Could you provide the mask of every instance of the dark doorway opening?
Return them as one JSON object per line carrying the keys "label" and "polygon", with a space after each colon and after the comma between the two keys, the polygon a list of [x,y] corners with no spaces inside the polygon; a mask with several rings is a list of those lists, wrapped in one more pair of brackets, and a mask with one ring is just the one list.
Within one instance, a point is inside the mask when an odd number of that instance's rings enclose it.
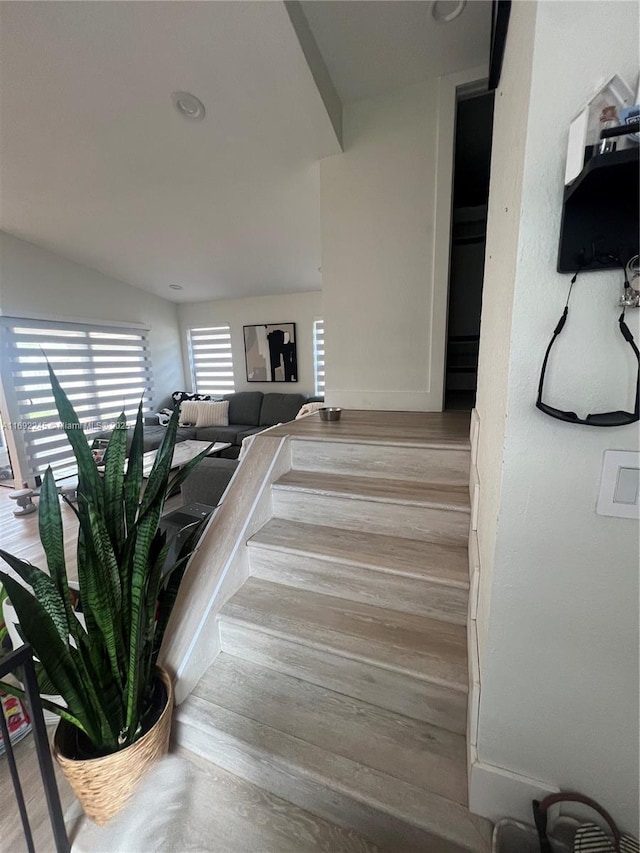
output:
{"label": "dark doorway opening", "polygon": [[456,120],[449,284],[449,298],[444,408],[449,409],[472,409],[475,404],[486,235],[487,209],[489,189],[494,100],[493,92],[458,98]]}

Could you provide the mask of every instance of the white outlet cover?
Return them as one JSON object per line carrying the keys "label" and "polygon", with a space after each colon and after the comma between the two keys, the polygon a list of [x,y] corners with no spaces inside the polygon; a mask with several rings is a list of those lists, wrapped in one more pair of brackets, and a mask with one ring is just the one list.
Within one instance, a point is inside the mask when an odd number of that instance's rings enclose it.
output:
{"label": "white outlet cover", "polygon": [[640,519],[640,489],[634,489],[633,484],[636,476],[640,477],[640,452],[630,451],[610,451],[605,450],[600,488],[596,510],[599,515],[636,519]]}

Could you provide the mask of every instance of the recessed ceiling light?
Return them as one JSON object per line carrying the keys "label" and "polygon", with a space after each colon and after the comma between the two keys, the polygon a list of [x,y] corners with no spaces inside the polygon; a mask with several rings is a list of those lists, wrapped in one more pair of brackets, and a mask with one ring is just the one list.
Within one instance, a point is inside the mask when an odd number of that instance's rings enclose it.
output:
{"label": "recessed ceiling light", "polygon": [[169,285],[170,289],[177,290],[179,291],[184,289],[183,286],[176,284],[171,284]]}
{"label": "recessed ceiling light", "polygon": [[185,118],[193,120],[202,120],[205,115],[205,108],[202,102],[192,94],[187,92],[174,92],[171,96],[172,103],[178,112]]}
{"label": "recessed ceiling light", "polygon": [[467,0],[433,0],[431,7],[431,14],[435,21],[439,23],[448,23],[459,17],[467,4]]}

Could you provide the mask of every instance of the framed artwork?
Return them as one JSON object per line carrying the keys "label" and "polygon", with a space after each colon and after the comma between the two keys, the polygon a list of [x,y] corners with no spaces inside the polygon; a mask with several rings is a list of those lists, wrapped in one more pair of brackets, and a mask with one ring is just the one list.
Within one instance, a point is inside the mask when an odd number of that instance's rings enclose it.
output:
{"label": "framed artwork", "polygon": [[298,382],[295,322],[294,323],[247,325],[243,326],[247,382]]}

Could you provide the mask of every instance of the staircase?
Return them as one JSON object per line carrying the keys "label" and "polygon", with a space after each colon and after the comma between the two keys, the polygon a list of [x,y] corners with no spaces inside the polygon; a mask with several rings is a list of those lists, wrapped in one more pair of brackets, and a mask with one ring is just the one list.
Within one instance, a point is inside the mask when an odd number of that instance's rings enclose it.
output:
{"label": "staircase", "polygon": [[328,431],[323,435],[291,436],[291,470],[272,484],[272,517],[248,540],[250,577],[219,611],[218,622],[221,652],[176,714],[176,737],[180,746],[298,810],[303,810],[340,832],[325,849],[330,851],[381,850],[399,853],[484,853],[490,846],[490,824],[468,812],[466,741],[467,680],[466,633],[468,585],[469,447],[458,439],[412,438],[411,442],[349,440]]}

